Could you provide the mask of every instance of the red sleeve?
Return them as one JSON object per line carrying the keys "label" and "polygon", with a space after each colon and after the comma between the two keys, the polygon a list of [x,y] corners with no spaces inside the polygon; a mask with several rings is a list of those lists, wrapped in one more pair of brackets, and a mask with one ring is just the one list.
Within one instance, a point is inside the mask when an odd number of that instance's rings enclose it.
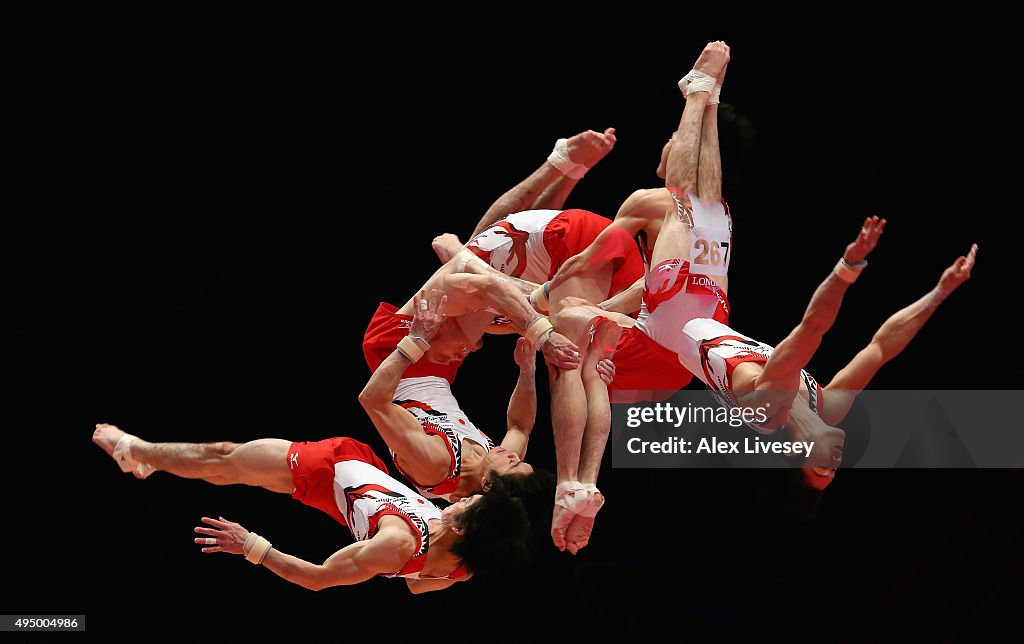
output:
{"label": "red sleeve", "polygon": [[[396,306],[381,301],[364,334],[363,347],[364,356],[371,372],[375,371],[380,365],[395,349],[402,338],[408,334],[412,317],[407,315],[398,315]],[[458,367],[449,365],[434,364],[425,357],[418,362],[410,366],[402,376],[407,378],[433,376],[443,378],[451,384],[454,380]]]}

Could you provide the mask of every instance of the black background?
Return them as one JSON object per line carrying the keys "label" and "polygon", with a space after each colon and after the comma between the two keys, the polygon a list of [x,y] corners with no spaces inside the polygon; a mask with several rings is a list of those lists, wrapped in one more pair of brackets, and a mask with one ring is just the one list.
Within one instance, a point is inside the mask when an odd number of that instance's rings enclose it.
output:
{"label": "black background", "polygon": [[[684,104],[675,85],[708,40],[724,38],[732,47],[722,128],[726,191],[736,225],[730,294],[733,326],[766,342],[777,343],[799,319],[809,296],[868,213],[887,217],[890,227],[808,370],[825,381],[859,349],[888,315],[926,292],[949,263],[976,241],[982,247],[974,275],[871,386],[880,389],[1021,389],[1022,378],[1011,336],[1021,322],[1004,307],[1020,293],[1012,263],[1019,229],[994,192],[1008,180],[999,160],[1015,132],[994,69],[1007,47],[964,16],[916,16],[896,26],[883,11],[863,8],[792,14],[727,4],[709,10],[633,5],[605,13],[588,6],[364,9],[341,17],[264,15],[259,28],[202,15],[62,15],[15,24],[24,36],[11,59],[12,208],[2,240],[8,331],[2,345],[10,468],[3,613],[86,613],[89,631],[113,637],[207,640],[272,635],[520,638],[742,631],[850,639],[990,632],[1007,619],[1021,585],[1020,471],[851,470],[842,472],[812,512],[798,502],[780,472],[602,469],[601,486],[607,497],[591,545],[576,558],[545,551],[535,568],[503,580],[478,579],[444,592],[413,598],[396,579],[310,593],[233,557],[200,555],[190,532],[200,515],[224,515],[266,535],[282,550],[317,562],[350,541],[345,528],[283,496],[156,475],[143,483],[123,474],[89,440],[95,422],[112,422],[149,440],[201,441],[354,436],[386,452],[355,398],[369,374],[359,349],[363,330],[379,300],[400,304],[435,268],[430,239],[443,230],[466,236],[491,201],[542,163],[556,138],[614,125],[620,139],[611,155],[590,172],[566,203],[610,216],[633,189],[660,185],[653,169]],[[462,368],[453,390],[478,425],[500,438],[515,371],[511,338],[495,338]],[[554,468],[545,392],[529,456],[538,466]]]}

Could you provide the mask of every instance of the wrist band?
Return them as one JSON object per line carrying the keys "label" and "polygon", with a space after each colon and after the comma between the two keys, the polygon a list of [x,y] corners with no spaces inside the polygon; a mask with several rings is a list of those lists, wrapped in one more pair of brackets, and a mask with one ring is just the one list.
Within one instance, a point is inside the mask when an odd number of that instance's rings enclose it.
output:
{"label": "wrist band", "polygon": [[[250,532],[243,547],[243,551],[245,555],[246,560],[257,565],[262,563],[272,545],[268,540],[254,533]],[[248,551],[245,544],[250,544]]]}
{"label": "wrist band", "polygon": [[243,554],[247,555],[256,539],[260,536],[253,532],[249,532],[245,540],[242,545]]}
{"label": "wrist band", "polygon": [[589,169],[587,166],[573,162],[570,157],[568,152],[567,143],[568,139],[562,138],[557,140],[554,148],[547,160],[550,163],[564,175],[572,179],[581,179]]}
{"label": "wrist band", "polygon": [[424,355],[424,351],[412,336],[404,336],[399,342],[396,349],[414,364]]}
{"label": "wrist band", "polygon": [[545,341],[547,332],[553,330],[553,326],[549,320],[545,317],[538,317],[528,328],[525,335],[528,342],[535,347],[539,346],[538,341],[541,335],[545,335]]}
{"label": "wrist band", "polygon": [[834,268],[835,275],[841,280],[851,284],[855,282],[864,268],[867,266],[867,259],[853,264],[848,264],[842,256]]}
{"label": "wrist band", "polygon": [[548,295],[548,281],[543,284],[532,291],[529,297],[530,304],[537,310],[542,313],[548,313],[550,307],[550,303]]}
{"label": "wrist band", "polygon": [[550,336],[554,331],[554,328],[550,328],[545,331],[543,331],[538,339],[537,344],[538,347],[543,346],[548,340]]}

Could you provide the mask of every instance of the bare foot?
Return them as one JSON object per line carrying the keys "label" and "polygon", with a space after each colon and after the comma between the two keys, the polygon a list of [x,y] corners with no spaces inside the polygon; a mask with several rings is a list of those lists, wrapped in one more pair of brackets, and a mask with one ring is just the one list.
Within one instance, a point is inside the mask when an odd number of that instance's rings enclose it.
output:
{"label": "bare foot", "polygon": [[92,438],[93,442],[106,452],[108,455],[113,456],[113,450],[119,440],[126,433],[114,425],[104,423],[100,423],[95,425],[95,430]]}
{"label": "bare foot", "polygon": [[556,504],[554,510],[552,520],[551,535],[554,545],[561,551],[566,550],[566,531],[575,516],[570,510]]}
{"label": "bare foot", "polygon": [[[571,554],[575,555],[584,547],[588,545],[590,536],[591,536],[596,516],[590,516],[576,515],[572,520],[565,533],[566,547]],[[591,492],[588,496],[588,501],[600,508],[604,502],[604,496],[599,492]]]}
{"label": "bare foot", "polygon": [[722,41],[715,41],[707,44],[695,63],[692,69],[713,77],[719,77],[722,73],[729,60],[729,47]]}
{"label": "bare foot", "polygon": [[442,263],[446,263],[460,251],[463,245],[456,235],[449,233],[444,233],[434,238],[432,244],[432,248]]}
{"label": "bare foot", "polygon": [[567,146],[569,157],[572,162],[584,165],[590,169],[610,152],[616,141],[615,128],[608,128],[602,133],[589,130],[573,136],[567,140]]}
{"label": "bare foot", "polygon": [[[155,470],[153,466],[139,462],[132,458],[131,451],[128,446],[119,447],[120,442],[127,434],[114,425],[104,423],[96,424],[92,440],[96,444],[117,462],[122,471],[131,472],[136,478],[144,479],[151,475]],[[142,442],[137,437],[133,437],[134,441]]]}

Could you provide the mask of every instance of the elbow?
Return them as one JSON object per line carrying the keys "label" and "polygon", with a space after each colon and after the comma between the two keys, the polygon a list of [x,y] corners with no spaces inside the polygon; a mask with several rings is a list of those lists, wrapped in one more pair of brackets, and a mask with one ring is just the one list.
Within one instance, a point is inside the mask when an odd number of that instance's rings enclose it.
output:
{"label": "elbow", "polygon": [[316,592],[324,589],[329,586],[321,580],[316,578],[309,577],[299,582],[299,585],[308,590]]}
{"label": "elbow", "polygon": [[358,398],[360,405],[367,411],[377,407],[380,401],[380,396],[368,385],[359,393]]}

